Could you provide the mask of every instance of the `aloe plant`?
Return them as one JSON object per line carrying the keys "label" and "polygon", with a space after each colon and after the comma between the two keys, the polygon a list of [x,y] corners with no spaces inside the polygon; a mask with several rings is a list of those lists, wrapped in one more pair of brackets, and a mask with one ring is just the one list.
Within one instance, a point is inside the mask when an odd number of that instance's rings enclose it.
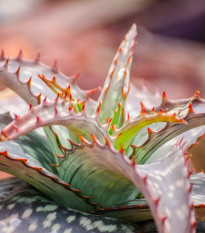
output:
{"label": "aloe plant", "polygon": [[[11,59],[7,58],[2,50],[0,61],[0,84],[10,88],[23,98],[29,105],[28,111],[20,116],[9,113],[2,114],[0,120],[1,127],[0,146],[0,170],[7,172],[19,178],[12,178],[1,181],[1,206],[0,223],[2,232],[107,232],[142,232],[141,222],[154,219],[157,229],[159,233],[194,233],[196,229],[196,219],[203,221],[204,187],[205,178],[204,173],[194,174],[190,166],[188,149],[196,143],[204,134],[204,101],[197,92],[190,98],[175,101],[168,99],[164,91],[161,99],[158,94],[152,94],[144,85],[141,91],[131,84],[129,80],[137,27],[133,25],[121,43],[112,63],[100,95],[97,101],[93,100],[90,96],[93,90],[85,91],[79,88],[76,82],[78,74],[68,77],[59,72],[56,61],[52,67],[44,66],[40,61],[40,53],[34,61],[24,59],[21,50],[17,58]],[[44,134],[35,130],[41,126],[44,130]],[[151,232],[148,226],[144,231]]]}

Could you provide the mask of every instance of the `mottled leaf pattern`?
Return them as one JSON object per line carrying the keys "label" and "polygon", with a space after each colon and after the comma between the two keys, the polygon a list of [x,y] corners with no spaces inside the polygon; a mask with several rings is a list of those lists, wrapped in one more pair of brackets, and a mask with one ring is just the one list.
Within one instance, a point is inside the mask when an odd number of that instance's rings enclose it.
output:
{"label": "mottled leaf pattern", "polygon": [[30,189],[16,194],[12,196],[6,200],[0,205],[0,209],[4,214],[0,216],[0,224],[1,232],[11,232],[11,228],[13,233],[23,233],[32,232],[37,233],[41,232],[48,233],[54,232],[75,233],[89,232],[92,233],[131,233],[135,232],[138,233],[138,227],[132,224],[122,221],[101,216],[93,215],[86,213],[79,212],[72,209],[59,206],[55,203],[48,200],[43,196],[36,191]]}

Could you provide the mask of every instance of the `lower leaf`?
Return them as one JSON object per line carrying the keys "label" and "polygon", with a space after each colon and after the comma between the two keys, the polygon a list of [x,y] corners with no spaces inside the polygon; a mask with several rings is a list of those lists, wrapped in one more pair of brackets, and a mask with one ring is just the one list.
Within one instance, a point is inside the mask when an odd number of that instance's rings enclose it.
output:
{"label": "lower leaf", "polygon": [[0,208],[1,213],[0,216],[0,226],[1,232],[11,232],[11,228],[13,233],[41,232],[48,233],[53,232],[76,233],[90,232],[95,233],[131,233],[135,232],[138,233],[138,227],[132,224],[123,221],[100,216],[83,213],[67,208],[58,206],[57,204],[48,200],[35,190],[28,189],[27,191],[20,192],[8,198],[8,199],[1,203]]}

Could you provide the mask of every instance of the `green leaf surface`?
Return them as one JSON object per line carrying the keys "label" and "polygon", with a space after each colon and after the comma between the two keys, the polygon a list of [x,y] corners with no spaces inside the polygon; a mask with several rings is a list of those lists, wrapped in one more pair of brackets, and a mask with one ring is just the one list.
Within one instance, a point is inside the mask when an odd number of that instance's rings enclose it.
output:
{"label": "green leaf surface", "polygon": [[114,112],[113,117],[110,124],[109,134],[112,135],[115,128],[117,128],[117,129],[122,127],[123,123],[125,122],[124,107],[122,104],[119,104],[117,108]]}
{"label": "green leaf surface", "polygon": [[[125,155],[121,152],[114,150],[108,142],[107,140],[105,145],[100,144],[93,136],[93,142],[90,143],[81,137],[81,144],[77,145],[73,144],[73,149],[67,151],[66,157],[62,159],[60,166],[67,177],[71,177],[71,183],[82,187],[83,193],[85,195],[89,195],[89,192],[93,192],[93,199],[98,202],[104,202],[103,198],[107,196],[107,190],[109,190],[110,196],[108,202],[113,201],[117,205],[121,201],[117,199],[120,194],[122,196],[121,204],[125,198],[123,196],[128,189],[129,188],[124,189],[124,193],[118,192],[114,186],[117,181],[118,189],[126,184],[128,187],[130,180],[143,193],[149,205],[155,220],[158,225],[159,232],[170,232],[169,229],[179,229],[180,225],[180,232],[191,232],[190,224],[194,219],[192,210],[188,208],[184,209],[180,206],[190,206],[191,202],[190,200],[189,185],[187,172],[184,166],[184,159],[181,151],[177,146],[174,148],[166,155],[164,160],[156,163],[143,165],[136,165],[129,161]],[[114,179],[115,183],[109,187],[108,179],[110,180]],[[127,200],[131,200],[136,194],[134,191],[133,196],[129,195],[128,196]],[[69,173],[71,169],[70,163],[74,167],[73,174]],[[164,223],[163,217],[168,217],[166,225]],[[177,215],[170,214],[178,211]],[[75,152],[77,156],[72,156]],[[77,157],[76,161],[72,157]],[[183,219],[178,216],[184,216]],[[167,194],[167,189],[169,190],[168,195]],[[173,202],[169,202],[171,198]],[[69,162],[65,163],[67,159]],[[82,159],[83,163],[80,162]]]}
{"label": "green leaf surface", "polygon": [[135,223],[138,222],[142,222],[153,219],[151,212],[147,203],[145,199],[136,199],[134,200],[125,202],[111,207],[105,208],[99,208],[95,213],[106,216],[124,220]]}
{"label": "green leaf surface", "polygon": [[[92,196],[94,202],[100,203],[98,204],[103,207],[114,205],[123,201],[130,200],[134,198],[138,193],[138,191],[131,181],[125,177],[107,168],[107,163],[103,164],[103,156],[106,160],[110,155],[110,164],[113,159],[112,158],[114,152],[107,146],[100,145],[94,141],[90,144],[89,142],[82,138],[80,139],[83,140],[79,145],[72,143],[72,149],[66,151],[66,154],[64,158],[60,159],[60,163],[58,167],[60,177],[67,182],[77,189],[83,190],[83,195]],[[92,140],[96,140],[95,138]]]}
{"label": "green leaf surface", "polygon": [[[154,123],[147,126],[140,130],[133,138],[130,143],[130,145],[134,145],[136,147],[141,145],[146,144],[146,141],[149,140],[150,130],[154,131],[158,131],[163,129],[166,125],[168,123],[164,122],[157,122],[159,123]],[[132,158],[133,154],[133,148],[132,146],[128,146],[125,151],[126,153],[129,158]],[[140,154],[137,155],[139,156],[135,156],[135,160],[137,164],[140,164],[141,158]],[[148,128],[150,129],[148,132]],[[172,144],[172,145],[173,146],[175,143]],[[167,149],[166,152],[168,151]],[[159,155],[158,153],[157,156]]]}
{"label": "green leaf surface", "polygon": [[133,139],[140,130],[149,125],[158,122],[167,122],[176,123],[185,124],[185,121],[179,118],[178,118],[174,115],[158,112],[159,113],[154,113],[150,115],[147,115],[144,113],[139,117],[135,119],[127,121],[120,129],[117,129],[114,131],[112,136],[115,136],[116,145],[116,149],[120,150],[121,146],[125,149],[128,147]]}
{"label": "green leaf surface", "polygon": [[[70,206],[76,209],[83,210],[91,210],[95,209],[95,205],[94,205],[89,202],[89,198],[81,196],[79,190],[73,189],[70,185],[66,183],[62,180],[58,179],[56,166],[55,168],[52,164],[57,162],[54,158],[59,159],[51,153],[48,147],[47,141],[40,135],[34,132],[33,132],[15,140],[9,141],[5,141],[0,143],[0,170],[4,171],[13,175],[27,182],[39,190],[45,195],[51,199],[62,205]],[[10,121],[9,114],[1,115],[0,123],[1,121],[1,126]],[[38,149],[36,147],[35,143],[38,143]],[[37,134],[39,136],[36,138]]]}
{"label": "green leaf surface", "polygon": [[[64,154],[61,148],[59,147],[60,143],[58,139],[58,138],[53,131],[51,126],[46,126],[48,127],[44,127],[44,131],[48,139],[48,140],[53,152],[53,154],[57,154],[62,155]],[[67,136],[66,138],[68,138]]]}
{"label": "green leaf surface", "polygon": [[74,209],[86,211],[87,210],[91,210],[95,209],[95,204],[91,204],[89,197],[81,196],[80,191],[73,188],[62,180],[60,179],[54,174],[50,172],[46,169],[26,159],[24,156],[12,154],[9,154],[5,152],[0,152],[0,170],[4,171],[13,175],[27,182],[33,186],[46,196],[57,203],[64,206],[69,206]]}

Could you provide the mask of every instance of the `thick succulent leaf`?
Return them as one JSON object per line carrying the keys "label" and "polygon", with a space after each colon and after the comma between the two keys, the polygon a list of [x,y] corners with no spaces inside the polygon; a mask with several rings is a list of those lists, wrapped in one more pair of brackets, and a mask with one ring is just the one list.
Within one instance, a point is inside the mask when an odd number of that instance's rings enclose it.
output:
{"label": "thick succulent leaf", "polygon": [[[150,156],[146,163],[150,163],[161,159],[164,158],[159,156],[164,154],[172,148],[176,143],[177,142],[183,145],[184,150],[188,150],[188,152],[190,148],[197,143],[198,139],[205,133],[205,126],[201,126],[194,128],[185,132],[170,140],[164,144]],[[143,157],[139,156],[137,158],[140,164],[140,161],[143,161]],[[191,163],[192,161],[192,155],[191,157]],[[192,162],[193,166],[194,168],[194,164]]]}
{"label": "thick succulent leaf", "polygon": [[106,79],[100,96],[98,100],[98,106],[101,102],[101,106],[99,114],[99,121],[103,124],[107,121],[105,120],[112,118],[114,110],[118,108],[118,103],[124,104],[126,98],[129,90],[129,83],[130,69],[132,61],[133,51],[135,43],[136,31],[136,25],[133,25],[123,40],[115,56],[110,68]]}
{"label": "thick succulent leaf", "polygon": [[[198,138],[197,134],[191,134],[190,135],[189,130],[196,128],[205,124],[205,103],[203,99],[202,99],[198,96],[195,97],[197,98],[193,98],[191,102],[180,108],[180,106],[173,108],[170,112],[175,113],[179,117],[184,119],[188,124],[171,124],[173,125],[167,124],[162,130],[156,131],[149,131],[148,140],[147,138],[146,142],[141,145],[134,148],[134,153],[136,157],[140,156],[140,163],[145,163],[154,153],[156,151],[163,145],[168,142],[173,143],[171,140],[184,133],[185,132],[187,132],[187,137],[190,142],[197,139]],[[187,143],[185,146],[185,148],[189,146],[191,144]],[[171,148],[168,145],[167,149]]]}
{"label": "thick succulent leaf", "polygon": [[[86,195],[94,189],[93,198],[98,201],[103,200],[103,196],[105,193],[107,195],[105,190],[109,188],[110,192],[109,200],[114,200],[115,196],[124,195],[123,193],[114,193],[111,191],[116,189],[106,181],[108,174],[110,179],[115,178],[115,182],[118,180],[117,186],[122,186],[131,180],[135,184],[138,189],[140,189],[147,200],[158,228],[159,232],[194,232],[194,220],[193,211],[191,208],[190,194],[188,176],[184,163],[182,153],[178,147],[175,148],[167,154],[167,158],[160,162],[146,165],[137,165],[129,161],[124,153],[116,151],[112,148],[107,140],[105,145],[103,145],[93,137],[93,142],[90,143],[81,137],[82,141],[80,145],[73,144],[73,150],[72,148],[65,159],[62,159],[60,166],[66,165],[66,159],[68,158],[77,151],[77,157],[81,158],[75,163],[80,165],[76,166],[72,178],[72,183],[76,182],[76,185],[84,186],[82,189],[84,194]],[[101,180],[109,185],[103,190],[97,189],[97,183],[101,184]],[[78,164],[82,157],[85,164]],[[90,168],[91,173],[87,175],[88,165]],[[84,178],[82,181],[82,175],[85,170]],[[66,173],[66,166],[63,167]],[[67,165],[69,170],[72,168]],[[101,179],[99,175],[101,170]],[[167,189],[169,192],[167,195]],[[173,216],[172,213],[176,213]],[[100,196],[101,192],[103,195]],[[81,182],[79,177],[81,177]]]}
{"label": "thick succulent leaf", "polygon": [[[62,149],[61,149],[60,145],[64,146],[66,146],[61,143],[58,139],[58,135],[56,134],[52,128],[52,126],[47,126],[49,127],[44,127],[44,131],[50,143],[53,153],[53,154],[57,154],[59,155],[64,154]],[[69,138],[69,133],[67,130],[66,135],[66,137],[64,138]],[[61,127],[56,125],[55,127],[59,127],[59,131],[63,132]],[[69,145],[65,145],[68,146],[69,147],[70,145],[69,143]]]}
{"label": "thick succulent leaf", "polygon": [[[161,98],[157,91],[154,95],[148,91],[147,87],[143,83],[142,90],[137,90],[132,84],[128,97],[127,107],[130,111],[130,118],[137,117],[142,111],[148,114],[152,114],[155,110],[155,112],[166,110],[170,114],[174,114],[178,115],[181,110],[179,109],[186,109],[193,100],[200,98],[197,91],[191,98],[178,100],[172,100],[168,99],[164,91]],[[154,123],[144,128],[137,133],[133,138],[130,143],[130,145],[134,145],[138,147],[143,144],[148,141],[151,133],[157,132],[163,129],[167,128],[167,124],[162,122]],[[136,163],[144,163],[148,158],[148,161],[153,161],[152,157],[157,156],[160,154],[155,152],[151,156],[151,157],[147,156],[145,160],[142,159],[144,155],[138,153],[136,157]],[[164,149],[165,149],[165,153],[175,144],[178,138],[169,141],[169,145],[163,145]],[[128,157],[132,155],[133,151],[132,147],[130,146],[125,150]],[[133,108],[132,102],[137,104],[138,108]],[[179,136],[180,140],[184,135],[183,136]],[[136,101],[132,101],[131,97]],[[137,95],[138,99],[135,99]],[[180,116],[183,117],[185,116]]]}
{"label": "thick succulent leaf", "polygon": [[142,82],[142,89],[140,89],[136,87],[131,83],[130,85],[130,89],[127,98],[126,107],[125,109],[126,113],[129,113],[131,119],[138,117],[140,113],[140,106],[142,102],[146,108],[146,113],[151,113],[154,107],[155,111],[160,111],[158,110],[163,109],[169,111],[178,109],[184,107],[199,95],[199,92],[196,92],[195,95],[190,98],[186,99],[174,100],[170,100],[167,96],[165,90],[162,95],[161,97],[158,91],[156,91],[153,93],[149,90],[144,82]]}
{"label": "thick succulent leaf", "polygon": [[[146,200],[144,198],[122,203],[121,204],[106,208],[100,208],[95,212],[98,214],[105,215],[110,217],[119,218],[132,222],[142,221],[142,219],[147,219],[148,220],[152,218],[151,213]],[[190,181],[193,186],[191,194],[191,198],[193,202],[195,208],[195,212],[196,220],[199,221],[205,221],[205,176],[204,172],[200,172],[202,173],[195,174],[190,176]]]}
{"label": "thick succulent leaf", "polygon": [[[182,155],[179,150],[169,152],[171,154],[168,159],[155,164],[137,166],[131,163],[127,160],[125,155],[110,148],[108,144],[103,145],[92,136],[90,137],[97,143],[94,149],[92,144],[83,139],[80,145],[85,144],[82,148],[86,148],[87,152],[84,149],[83,153],[94,166],[95,162],[97,166],[101,165],[104,168],[110,169],[116,177],[119,172],[121,181],[123,176],[130,182],[130,180],[140,189],[146,198],[149,204],[160,232],[165,232],[163,228],[169,228],[170,224],[172,229],[177,229],[178,225],[183,225],[181,232],[191,232],[192,231],[186,227],[190,226],[191,216],[189,216],[189,208],[181,209],[178,210],[179,214],[178,215],[182,214],[185,218],[176,220],[174,216],[167,216],[177,207],[181,205],[184,206],[190,206],[189,199],[187,175],[184,168],[183,159],[179,157]],[[11,125],[6,128],[3,133],[5,137],[15,137],[17,133],[25,130],[20,130],[21,122],[25,122],[25,119],[31,118],[31,112],[26,115],[25,113],[24,117],[14,121]],[[178,189],[170,188],[171,196],[167,197],[163,195],[166,192],[162,190],[167,187],[168,183],[172,188],[177,179],[180,183]],[[43,107],[48,107],[49,110],[54,105],[46,103],[41,104],[33,109],[41,111]],[[178,195],[178,198],[170,204],[170,198]],[[36,122],[36,118],[35,111],[33,111],[33,121]],[[179,221],[186,221],[187,224],[181,223],[179,224]],[[164,217],[169,217],[164,224]],[[8,158],[10,157],[4,154],[3,158]],[[85,180],[81,181],[82,185],[85,184]],[[20,129],[16,133],[16,126]],[[83,187],[84,195],[87,195]],[[79,174],[79,168],[78,173],[74,171],[74,174]],[[167,205],[166,209],[161,207]],[[52,108],[54,113],[56,108]],[[166,181],[166,186],[162,183]],[[94,200],[97,200],[95,196],[93,196]],[[58,103],[56,106],[62,106]],[[167,172],[163,172],[165,168]],[[179,198],[182,194],[183,198]],[[161,196],[159,202],[159,195]],[[27,128],[28,125],[24,124]],[[108,142],[109,141],[105,140],[107,144]],[[73,182],[74,176],[71,181]],[[163,176],[163,179],[159,178]],[[160,190],[159,187],[163,187]],[[174,222],[177,222],[176,226]],[[187,228],[187,231],[183,230]],[[37,120],[42,123],[39,119]],[[51,118],[53,121],[53,116]],[[89,180],[88,182],[92,184]]]}
{"label": "thick succulent leaf", "polygon": [[[30,132],[30,133],[15,140],[11,141],[9,141],[1,142],[0,147],[0,151],[7,151],[9,154],[12,153],[18,154],[24,156],[24,158],[35,163],[37,166],[41,166],[47,169],[52,172],[56,173],[57,171],[55,167],[50,164],[57,162],[56,156],[54,156],[51,150],[48,142],[45,137],[44,137],[37,132]],[[5,114],[0,115],[0,130],[2,130],[8,123],[12,121],[12,117],[7,113]]]}
{"label": "thick succulent leaf", "polygon": [[[66,102],[70,101],[75,112],[77,113],[81,112],[82,109],[85,103],[83,102],[85,101],[81,102],[79,101],[83,99],[81,98],[77,98],[76,100],[76,94],[74,98],[73,94],[71,92],[71,85],[65,88],[62,87],[57,83],[55,75],[52,80],[47,79],[42,73],[42,75],[38,75],[38,76],[58,97],[65,100]],[[89,97],[98,89],[96,88],[94,89],[84,91],[85,96],[84,97],[86,101],[86,107],[87,113],[93,112],[92,111],[93,109],[96,104],[96,102],[90,98]],[[78,73],[75,77],[76,80],[78,76]]]}
{"label": "thick succulent leaf", "polygon": [[[135,147],[143,144],[148,140],[150,132],[153,131],[157,131],[163,129],[166,125],[168,123],[164,122],[157,122],[159,123],[154,123],[147,126],[140,130],[133,138],[130,143],[130,146],[127,147],[125,151],[127,156],[130,158],[133,156],[133,144],[134,146]],[[137,164],[140,164],[140,161],[141,159],[139,155],[135,158]],[[175,143],[171,145],[173,146]],[[165,154],[167,151],[166,149]],[[159,155],[158,153],[157,155]]]}
{"label": "thick succulent leaf", "polygon": [[[110,150],[108,146],[103,146],[97,142],[92,134],[93,139],[93,143],[90,143],[80,136],[82,141],[79,145],[71,142],[72,146],[72,149],[66,151],[65,157],[61,158],[58,167],[59,175],[63,180],[71,185],[77,189],[83,190],[83,194],[87,196],[92,196],[94,202],[98,202],[100,206],[111,206],[123,201],[132,200],[139,192],[130,180],[123,176],[118,174],[114,171],[107,169],[107,165],[101,164],[103,162],[97,160],[103,160],[103,156],[107,157],[112,155],[113,152]],[[93,159],[94,155],[97,158]]]}
{"label": "thick succulent leaf", "polygon": [[[56,163],[59,159],[50,152],[47,141],[40,135],[35,132],[32,132],[28,134],[15,140],[9,141],[5,141],[0,143],[0,170],[1,170],[16,176],[21,179],[27,182],[58,203],[67,206],[71,206],[76,209],[83,210],[93,210],[96,205],[90,204],[89,197],[84,197],[80,195],[81,191],[74,189],[68,184],[59,179],[58,179],[56,166],[51,165]],[[10,121],[8,114],[1,116],[0,121],[2,125]]]}
{"label": "thick succulent leaf", "polygon": [[151,110],[154,106],[159,106],[161,102],[161,98],[159,93],[158,92],[152,93],[143,82],[142,85],[142,89],[140,89],[136,87],[131,83],[130,85],[130,89],[128,94],[125,108],[125,112],[128,113],[129,113],[130,118],[133,119],[139,116],[140,115],[141,105],[140,103],[143,103],[146,107],[146,108]]}
{"label": "thick succulent leaf", "polygon": [[53,67],[48,67],[41,63],[39,55],[37,57],[35,61],[32,61],[24,59],[21,51],[16,59],[9,59],[5,56],[3,51],[0,57],[0,81],[1,85],[7,86],[13,90],[19,95],[28,103],[30,103],[34,105],[38,104],[38,97],[40,93],[42,97],[46,96],[50,99],[56,99],[56,94],[52,91],[47,86],[38,76],[38,74],[44,74],[47,78],[51,80],[55,76],[58,83],[62,88],[64,88],[70,85],[71,87],[72,95],[77,99],[83,100],[88,98],[87,92],[80,89],[75,83],[76,76],[68,77],[59,72],[55,62]]}
{"label": "thick succulent leaf", "polygon": [[1,211],[0,220],[0,224],[1,232],[11,232],[10,230],[11,228],[13,233],[41,232],[48,233],[53,232],[76,233],[88,232],[97,233],[102,232],[125,233],[129,233],[138,232],[138,227],[124,221],[109,218],[101,216],[93,215],[77,211],[67,208],[59,206],[55,203],[48,200],[43,196],[36,191],[27,189],[25,192],[20,192],[12,196],[3,202],[0,207]]}
{"label": "thick succulent leaf", "polygon": [[104,142],[104,136],[108,136],[108,129],[109,123],[102,126],[98,120],[98,113],[92,116],[88,116],[83,109],[80,114],[75,114],[70,107],[70,102],[66,104],[63,100],[60,102],[49,103],[45,101],[37,106],[31,108],[28,112],[23,115],[18,117],[11,123],[7,127],[2,130],[1,135],[1,140],[11,140],[16,138],[36,128],[51,125],[62,125],[68,128],[74,134],[80,134],[89,139],[90,137],[90,132],[92,132],[98,140]]}
{"label": "thick succulent leaf", "polygon": [[11,112],[17,114],[21,114],[28,110],[28,104],[19,96],[13,93],[13,91],[6,88],[3,90],[1,90],[0,95],[0,100],[1,98],[0,105],[0,114],[7,113],[7,112]]}
{"label": "thick succulent leaf", "polygon": [[[70,148],[70,144],[67,140],[69,139],[74,141],[79,142],[78,133],[90,139],[90,130],[100,141],[104,142],[104,136],[108,136],[108,123],[103,126],[99,123],[98,118],[98,113],[93,116],[87,116],[84,108],[79,114],[75,114],[70,107],[70,102],[66,104],[63,100],[60,102],[48,103],[44,101],[39,106],[33,107],[26,113],[22,117],[18,116],[14,121],[12,126],[2,131],[2,136],[4,133],[4,137],[8,136],[6,132],[10,135],[8,139],[13,139],[18,137],[36,128],[53,124],[56,126],[52,126],[45,128],[46,135],[47,135],[54,153],[58,155],[64,155],[64,148]],[[60,124],[66,127],[59,127],[54,124]]]}
{"label": "thick succulent leaf", "polygon": [[[117,218],[121,218],[128,221],[133,222],[141,221],[143,219],[147,219],[147,220],[152,218],[151,213],[146,200],[142,198],[143,199],[139,199],[122,203],[119,205],[114,206],[106,208],[101,208],[96,211],[97,214],[105,215],[111,217]],[[199,221],[205,221],[205,175],[203,172],[196,174],[190,176],[190,181],[193,186],[191,194],[191,198],[194,204],[196,220]]]}
{"label": "thick succulent leaf", "polygon": [[[185,111],[188,105],[193,101],[198,99],[201,100],[200,95],[199,97],[200,92],[198,91],[196,91],[194,95],[190,98],[185,99],[173,100],[169,99],[167,96],[165,91],[164,91],[161,98],[161,102],[160,104],[155,106],[155,111],[157,111],[161,109],[167,110],[168,112],[172,112],[177,114],[178,115],[184,109]],[[146,111],[151,112],[151,110],[149,109]]]}
{"label": "thick succulent leaf", "polygon": [[36,188],[42,193],[49,198],[53,200],[57,203],[64,206],[68,206],[75,209],[80,210],[86,211],[87,210],[91,210],[95,209],[95,203],[92,204],[89,197],[85,197],[81,195],[81,191],[73,188],[62,180],[58,178],[55,174],[50,172],[46,169],[30,161],[23,156],[18,154],[19,155],[13,154],[9,154],[5,151],[0,151],[0,170],[11,174],[25,181]]}
{"label": "thick succulent leaf", "polygon": [[[82,100],[82,101],[86,100],[86,109],[89,114],[92,110],[93,106],[95,105],[95,101],[92,101],[88,98],[92,91],[84,91],[79,88],[76,84],[76,80],[78,77],[78,75],[68,77],[59,72],[55,62],[52,67],[46,66],[40,62],[39,53],[35,61],[30,61],[23,58],[21,50],[16,59],[8,59],[2,51],[0,58],[0,84],[10,88],[23,98],[26,102],[31,104],[36,105],[43,100],[46,95],[48,100],[52,100],[56,98],[56,93],[52,90],[39,78],[39,74],[41,75],[43,74],[48,78],[46,79],[52,81],[55,76],[55,82],[59,88],[63,88],[70,87],[70,91],[75,99]],[[47,135],[51,138],[55,138],[55,136],[48,128],[46,131]],[[53,149],[55,153],[59,153],[58,147],[54,147]],[[56,140],[52,140],[53,145],[56,144]],[[61,126],[57,126],[61,130]],[[80,102],[75,105],[80,105]]]}
{"label": "thick succulent leaf", "polygon": [[151,220],[153,218],[151,212],[147,203],[145,199],[135,199],[135,200],[124,202],[120,204],[111,207],[103,208],[98,208],[98,210],[94,213],[106,216],[124,220],[135,223],[144,221],[143,222],[147,220]]}
{"label": "thick succulent leaf", "polygon": [[178,123],[185,124],[186,122],[182,119],[181,119],[175,116],[177,115],[171,114],[163,113],[160,111],[157,113],[154,112],[150,115],[145,115],[147,114],[143,111],[143,107],[142,106],[141,116],[133,120],[128,120],[121,128],[114,131],[112,136],[115,136],[116,146],[117,149],[119,150],[121,146],[125,149],[130,145],[130,143],[135,136],[140,130],[149,125],[158,122],[165,122]]}
{"label": "thick succulent leaf", "polygon": [[112,135],[115,128],[117,128],[117,129],[122,127],[122,126],[125,121],[125,119],[124,108],[122,104],[118,104],[118,106],[116,110],[114,112],[113,117],[110,124],[109,134]]}

